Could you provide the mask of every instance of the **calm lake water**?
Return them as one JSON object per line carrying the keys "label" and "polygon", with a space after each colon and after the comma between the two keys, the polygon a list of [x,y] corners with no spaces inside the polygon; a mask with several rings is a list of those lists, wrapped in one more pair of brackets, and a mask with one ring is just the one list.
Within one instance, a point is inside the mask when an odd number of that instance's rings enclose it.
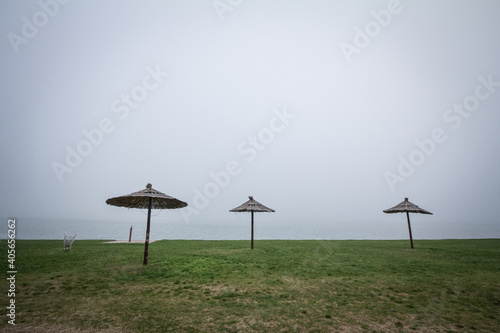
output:
{"label": "calm lake water", "polygon": [[[292,225],[282,222],[255,222],[255,239],[375,239],[409,239],[405,216],[401,215],[401,221],[390,220],[386,223],[379,223],[371,225],[357,223],[317,225],[306,223],[299,225]],[[145,240],[146,219],[132,223],[130,222],[117,221],[111,222],[72,220],[54,220],[31,218],[16,218],[16,239],[63,239],[64,234],[77,234],[77,239],[95,239],[128,240],[130,227],[133,227],[132,240]],[[238,222],[200,222],[192,223],[156,221],[152,219],[150,240],[173,239],[216,240],[246,240],[250,238],[250,221],[243,217]],[[479,227],[475,224],[456,225],[444,224],[438,224],[431,220],[412,222],[413,239],[458,239],[481,238],[500,238],[500,224],[490,224]],[[7,218],[0,225],[0,239],[7,239]]]}

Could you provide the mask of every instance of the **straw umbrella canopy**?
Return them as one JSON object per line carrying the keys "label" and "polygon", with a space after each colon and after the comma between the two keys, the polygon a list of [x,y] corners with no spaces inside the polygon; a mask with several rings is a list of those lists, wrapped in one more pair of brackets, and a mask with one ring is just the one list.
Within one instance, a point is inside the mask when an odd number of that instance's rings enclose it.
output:
{"label": "straw umbrella canopy", "polygon": [[408,201],[408,198],[405,198],[405,200],[399,204],[382,212],[390,214],[395,213],[406,213],[407,217],[408,226],[411,245],[411,249],[414,249],[410,222],[409,213],[413,213],[426,214],[432,215],[432,213],[428,211],[423,209],[416,205]]}
{"label": "straw umbrella canopy", "polygon": [[148,209],[148,213],[146,235],[144,257],[143,265],[147,265],[149,240],[151,213],[151,209],[173,209],[186,207],[187,203],[167,195],[152,188],[152,185],[148,183],[145,189],[126,195],[112,198],[105,200],[108,205],[130,208]]}
{"label": "straw umbrella canopy", "polygon": [[230,212],[251,212],[251,249],[253,249],[254,245],[254,212],[275,212],[274,210],[265,206],[253,199],[253,196],[249,196],[249,200],[241,205],[235,208],[230,210]]}

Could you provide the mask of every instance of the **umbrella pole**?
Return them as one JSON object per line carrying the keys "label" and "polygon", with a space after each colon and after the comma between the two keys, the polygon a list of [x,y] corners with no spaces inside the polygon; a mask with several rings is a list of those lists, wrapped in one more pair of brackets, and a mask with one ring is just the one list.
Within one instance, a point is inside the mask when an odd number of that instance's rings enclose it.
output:
{"label": "umbrella pole", "polygon": [[411,245],[411,249],[414,249],[412,237],[411,227],[410,222],[409,213],[410,212],[406,211],[407,219],[408,223],[409,233]]}
{"label": "umbrella pole", "polygon": [[149,196],[148,211],[147,226],[145,243],[144,258],[143,265],[147,265],[148,257],[149,236],[150,232],[150,224],[151,214],[152,202],[152,198],[150,197]]}
{"label": "umbrella pole", "polygon": [[255,212],[251,211],[251,247],[252,251],[254,247],[254,213]]}

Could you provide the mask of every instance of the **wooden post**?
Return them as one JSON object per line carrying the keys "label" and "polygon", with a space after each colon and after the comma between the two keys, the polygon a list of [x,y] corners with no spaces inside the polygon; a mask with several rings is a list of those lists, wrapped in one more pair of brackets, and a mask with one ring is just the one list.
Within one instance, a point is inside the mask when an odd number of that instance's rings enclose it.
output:
{"label": "wooden post", "polygon": [[131,242],[132,230],[132,225],[130,228],[129,238],[129,242]]}
{"label": "wooden post", "polygon": [[410,222],[409,213],[410,212],[406,211],[407,219],[408,223],[409,233],[411,245],[411,249],[414,249],[412,237],[411,227]]}
{"label": "wooden post", "polygon": [[254,247],[254,213],[255,212],[251,211],[251,247],[252,251]]}
{"label": "wooden post", "polygon": [[148,257],[149,236],[150,232],[150,225],[151,213],[152,203],[152,199],[153,198],[149,197],[148,210],[147,227],[146,234],[145,247],[144,254],[144,258],[143,265],[147,265]]}

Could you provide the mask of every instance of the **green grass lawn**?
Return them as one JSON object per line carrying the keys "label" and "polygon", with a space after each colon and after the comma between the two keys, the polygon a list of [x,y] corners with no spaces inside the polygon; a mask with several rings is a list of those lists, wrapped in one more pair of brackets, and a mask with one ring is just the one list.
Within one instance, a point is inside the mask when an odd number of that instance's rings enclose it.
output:
{"label": "green grass lawn", "polygon": [[[101,241],[76,240],[70,253],[62,250],[62,241],[16,240],[16,327],[6,324],[8,280],[1,280],[3,318],[0,327],[3,332],[288,332],[412,332],[498,332],[500,325],[500,240],[416,240],[414,251],[410,250],[408,241],[320,241],[257,240],[253,252],[248,241],[160,241],[150,244],[148,266],[142,266],[144,244],[105,244]],[[7,240],[0,240],[4,258],[4,273],[7,269]]]}

